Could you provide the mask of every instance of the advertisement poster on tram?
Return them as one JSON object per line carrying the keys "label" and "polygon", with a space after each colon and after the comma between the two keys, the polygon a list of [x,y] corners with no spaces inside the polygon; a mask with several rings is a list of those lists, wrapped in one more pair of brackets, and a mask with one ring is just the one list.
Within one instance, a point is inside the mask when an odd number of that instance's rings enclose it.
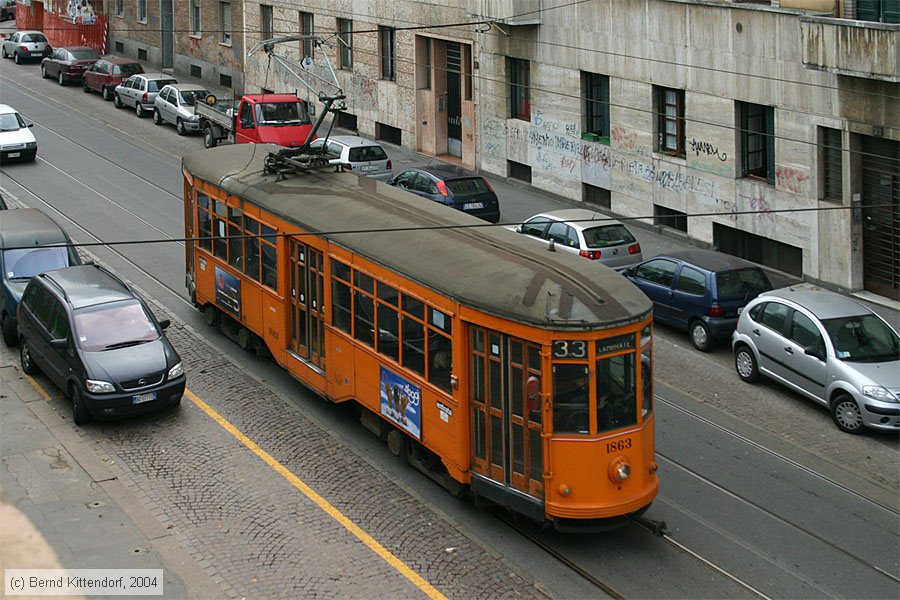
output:
{"label": "advertisement poster on tram", "polygon": [[381,366],[380,371],[380,380],[381,414],[418,439],[421,439],[421,391],[419,387]]}
{"label": "advertisement poster on tram", "polygon": [[241,283],[240,279],[218,266],[215,267],[215,286],[216,304],[239,318],[241,317]]}

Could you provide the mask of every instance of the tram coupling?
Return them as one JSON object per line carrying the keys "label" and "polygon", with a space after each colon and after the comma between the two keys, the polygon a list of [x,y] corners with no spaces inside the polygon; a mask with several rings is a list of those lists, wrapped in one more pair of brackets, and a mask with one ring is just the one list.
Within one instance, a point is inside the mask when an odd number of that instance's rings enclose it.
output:
{"label": "tram coupling", "polygon": [[661,538],[669,534],[666,523],[665,521],[651,519],[641,516],[633,516],[632,519],[639,525],[649,530],[656,537]]}

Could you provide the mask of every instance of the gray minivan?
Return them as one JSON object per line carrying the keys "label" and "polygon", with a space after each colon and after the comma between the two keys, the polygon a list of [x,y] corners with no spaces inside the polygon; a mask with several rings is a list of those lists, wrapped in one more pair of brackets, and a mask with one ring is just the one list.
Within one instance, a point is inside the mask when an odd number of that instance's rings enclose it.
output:
{"label": "gray minivan", "polygon": [[15,345],[18,337],[16,311],[27,283],[33,275],[46,271],[83,264],[69,237],[58,224],[45,214],[37,209],[28,208],[3,211],[0,215],[0,328],[4,342],[9,346]]}

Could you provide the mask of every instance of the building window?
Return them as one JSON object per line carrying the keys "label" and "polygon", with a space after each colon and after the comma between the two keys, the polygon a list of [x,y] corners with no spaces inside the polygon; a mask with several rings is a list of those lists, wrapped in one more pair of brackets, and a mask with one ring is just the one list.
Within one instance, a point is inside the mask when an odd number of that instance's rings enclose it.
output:
{"label": "building window", "polygon": [[509,85],[509,106],[510,108],[509,117],[526,121],[530,121],[530,61],[509,57],[507,57],[507,74]]}
{"label": "building window", "polygon": [[138,49],[137,53],[138,57],[139,60],[143,60],[146,61],[148,57],[147,49]]}
{"label": "building window", "polygon": [[124,43],[122,42],[118,42],[118,41],[114,43],[115,52],[120,54],[124,53],[125,49]]}
{"label": "building window", "polygon": [[147,19],[147,0],[138,0],[138,22],[146,23]]}
{"label": "building window", "polygon": [[190,64],[190,76],[194,78],[202,78],[202,68],[198,65]]}
{"label": "building window", "polygon": [[802,249],[798,247],[717,223],[713,223],[713,245],[718,251],[735,256],[803,278],[803,272]]}
{"label": "building window", "polygon": [[377,140],[382,140],[402,147],[402,130],[396,127],[385,124],[376,121],[375,126],[375,136]]}
{"label": "building window", "polygon": [[124,16],[124,0],[116,0],[115,7],[115,15],[120,17]]}
{"label": "building window", "polygon": [[231,44],[232,38],[232,27],[231,6],[231,2],[221,1],[219,6],[220,43],[227,44]]}
{"label": "building window", "polygon": [[774,108],[745,102],[738,102],[737,107],[740,136],[741,176],[763,178],[770,184],[775,185],[774,118]]}
{"label": "building window", "polygon": [[[314,35],[314,14],[300,11],[299,15],[300,33],[303,35],[310,36]],[[300,48],[301,54],[301,59],[307,57],[311,59],[314,58],[314,40],[311,38],[301,40]]]}
{"label": "building window", "polygon": [[199,37],[201,32],[200,0],[191,0],[190,7],[190,21],[191,35]]}
{"label": "building window", "polygon": [[260,16],[261,38],[263,40],[268,40],[274,38],[274,32],[273,9],[271,5],[264,5],[260,4]]}
{"label": "building window", "polygon": [[223,74],[220,73],[219,80],[221,87],[231,88],[233,83],[231,75]]}
{"label": "building window", "polygon": [[507,160],[507,176],[530,184],[532,180],[531,166],[511,160]]}
{"label": "building window", "polygon": [[605,139],[608,144],[610,131],[609,94],[609,76],[586,72],[582,72],[581,76],[582,82],[582,96],[584,100],[584,113],[585,119],[583,131]]}
{"label": "building window", "polygon": [[843,198],[843,159],[842,136],[842,130],[820,127],[820,139],[819,153],[821,182],[820,189],[820,199],[841,203]]}
{"label": "building window", "polygon": [[683,212],[672,209],[656,204],[653,205],[654,217],[654,224],[658,226],[670,227],[679,231],[688,232],[688,227],[687,214]]}
{"label": "building window", "polygon": [[609,189],[604,188],[585,183],[582,183],[582,198],[583,202],[601,207],[607,209],[611,209],[611,194]]}
{"label": "building window", "polygon": [[352,70],[353,64],[352,31],[352,20],[338,18],[337,21],[339,53],[338,56],[338,65],[339,69]]}
{"label": "building window", "polygon": [[381,79],[396,81],[396,57],[395,34],[394,28],[378,26],[381,64]]}
{"label": "building window", "polygon": [[683,157],[685,152],[684,91],[675,89],[654,86],[657,120],[657,151]]}

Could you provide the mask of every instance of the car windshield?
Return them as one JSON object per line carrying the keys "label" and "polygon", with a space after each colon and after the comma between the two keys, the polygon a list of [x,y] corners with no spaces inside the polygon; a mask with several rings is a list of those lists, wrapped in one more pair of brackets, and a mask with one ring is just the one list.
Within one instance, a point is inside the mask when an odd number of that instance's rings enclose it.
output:
{"label": "car windshield", "polygon": [[148,80],[148,91],[152,93],[153,92],[157,92],[163,87],[167,85],[177,83],[175,80],[168,79],[164,80]]}
{"label": "car windshield", "polygon": [[96,60],[100,58],[100,54],[96,50],[90,49],[83,49],[79,50],[73,50],[69,52],[75,60]]}
{"label": "car windshield", "polygon": [[126,347],[156,340],[161,336],[154,323],[149,317],[138,300],[127,300],[119,302],[107,303],[83,308],[74,312],[74,325],[79,345],[84,351],[95,352]]}
{"label": "car windshield", "polygon": [[27,126],[21,116],[17,113],[5,113],[0,115],[0,131],[16,131]]}
{"label": "car windshield", "polygon": [[900,360],[900,336],[881,319],[872,313],[860,315],[823,320],[823,324],[830,337],[835,349],[835,354],[838,359],[850,362],[887,362]]}
{"label": "car windshield", "polygon": [[39,273],[69,266],[67,249],[63,247],[49,247],[45,248],[10,249],[3,252],[4,263],[6,270],[5,275],[7,279],[28,279]]}
{"label": "car windshield", "polygon": [[261,103],[256,105],[256,119],[258,124],[263,126],[278,125],[307,124],[311,122],[307,112],[305,104],[298,102],[271,102],[269,103]]}
{"label": "car windshield", "polygon": [[588,248],[601,248],[634,243],[636,240],[629,230],[623,224],[612,224],[603,226],[590,228],[583,231],[585,242]]}
{"label": "car windshield", "polygon": [[21,42],[42,43],[47,43],[47,40],[45,36],[41,34],[25,34],[22,38]]}
{"label": "car windshield", "polygon": [[482,177],[475,177],[473,178],[457,179],[445,181],[446,186],[454,196],[468,196],[488,192],[489,190],[487,183]]}
{"label": "car windshield", "polygon": [[750,267],[715,273],[716,282],[719,298],[754,297],[764,291],[771,290],[772,286],[764,272],[760,268]]}
{"label": "car windshield", "polygon": [[354,147],[349,150],[349,162],[361,162],[386,160],[387,156],[384,150],[379,146],[366,146],[362,147]]}
{"label": "car windshield", "polygon": [[195,106],[196,100],[206,98],[210,93],[206,90],[192,90],[188,91],[180,91],[179,95],[182,105],[191,106]]}

